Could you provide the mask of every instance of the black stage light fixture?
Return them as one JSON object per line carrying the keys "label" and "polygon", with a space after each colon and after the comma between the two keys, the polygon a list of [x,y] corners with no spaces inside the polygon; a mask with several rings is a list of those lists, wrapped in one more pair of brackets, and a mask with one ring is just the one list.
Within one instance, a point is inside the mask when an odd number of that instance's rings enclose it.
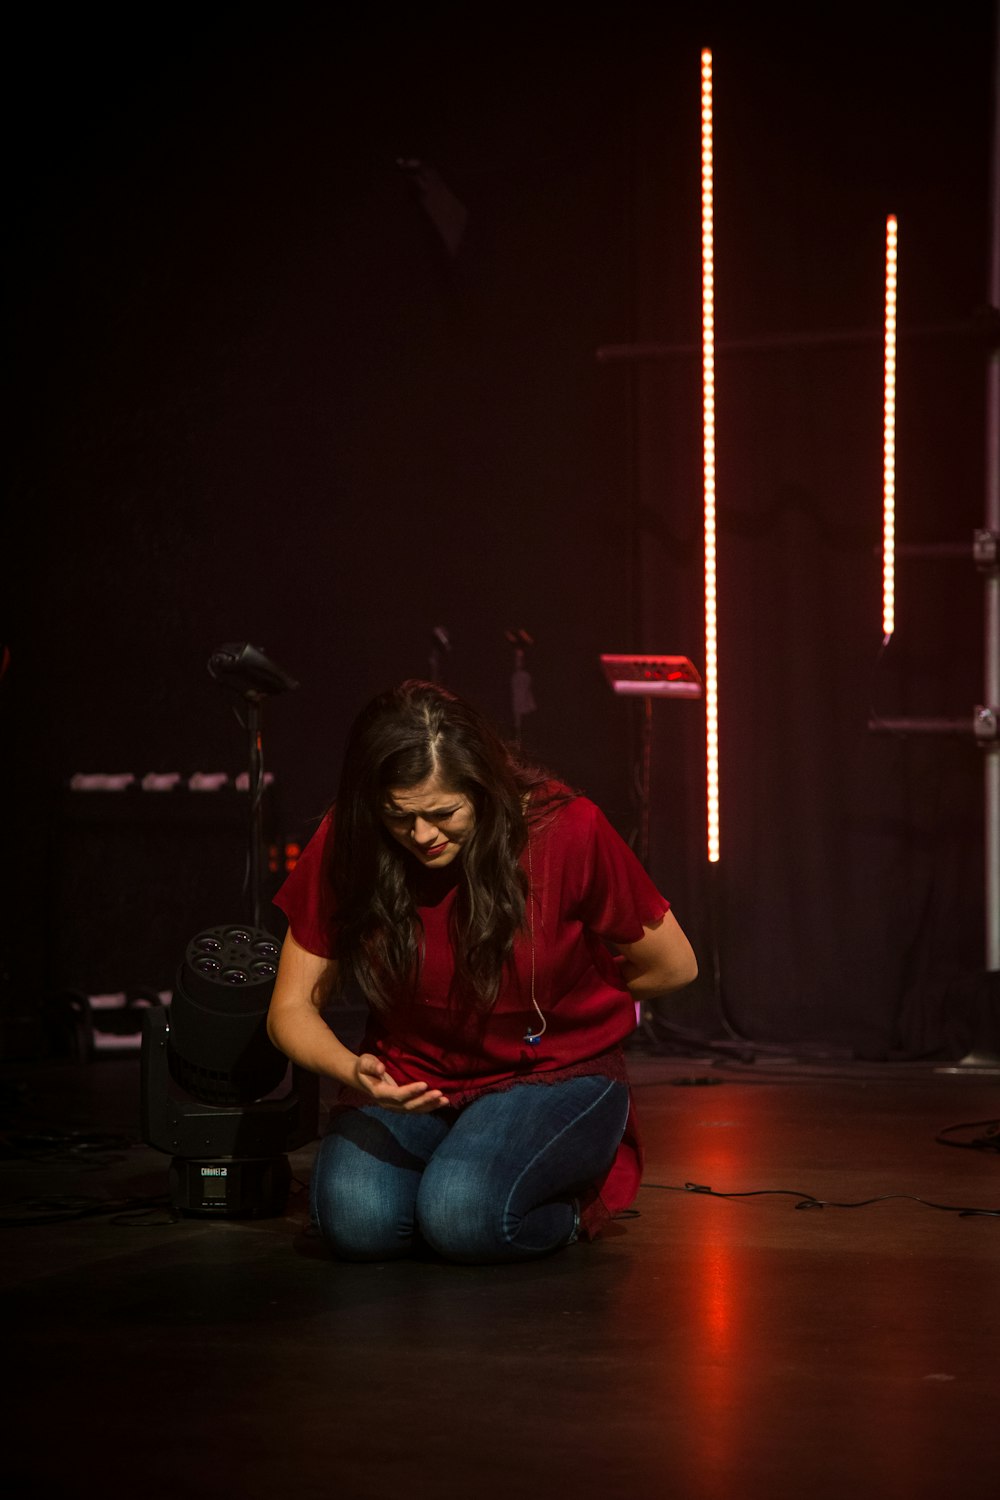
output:
{"label": "black stage light fixture", "polygon": [[143,1016],[141,1067],[141,1109],[144,1140],[172,1157],[169,1181],[171,1203],[181,1213],[219,1217],[265,1217],[283,1214],[292,1177],[287,1155],[318,1136],[319,1087],[317,1077],[294,1065],[272,1045],[266,1030],[266,1018],[282,944],[270,932],[252,925],[228,924],[204,929],[187,944],[170,1007],[150,1008]]}

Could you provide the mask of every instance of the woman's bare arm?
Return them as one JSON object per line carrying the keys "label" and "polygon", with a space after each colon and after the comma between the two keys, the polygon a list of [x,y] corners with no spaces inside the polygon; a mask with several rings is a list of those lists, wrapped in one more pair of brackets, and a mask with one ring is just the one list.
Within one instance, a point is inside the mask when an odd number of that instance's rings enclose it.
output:
{"label": "woman's bare arm", "polygon": [[644,927],[643,937],[634,943],[615,945],[622,956],[621,973],[634,999],[641,1001],[681,988],[693,982],[698,973],[698,963],[690,943],[672,913],[668,911],[658,923]]}
{"label": "woman's bare arm", "polygon": [[303,1069],[331,1078],[369,1095],[372,1101],[390,1109],[425,1112],[448,1103],[443,1094],[421,1082],[398,1086],[391,1080],[381,1060],[371,1054],[356,1055],[341,1043],[320,1014],[337,981],[337,963],[303,948],[289,931],[283,942],[279,966],[267,1017],[267,1033],[276,1047]]}

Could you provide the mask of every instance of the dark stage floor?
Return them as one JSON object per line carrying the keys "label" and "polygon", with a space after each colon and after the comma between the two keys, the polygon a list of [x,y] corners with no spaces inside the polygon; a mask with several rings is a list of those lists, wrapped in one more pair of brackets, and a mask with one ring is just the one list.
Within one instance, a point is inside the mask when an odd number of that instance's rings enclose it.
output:
{"label": "dark stage floor", "polygon": [[[308,1234],[303,1192],[294,1187],[286,1218],[158,1222],[135,1202],[165,1194],[167,1158],[138,1141],[138,1057],[2,1068],[6,1144],[2,1256],[5,1291],[8,1440],[3,1470],[8,1495],[339,1497],[350,1500],[544,1496],[907,1500],[997,1493],[1000,1218],[950,1211],[1000,1208],[997,1138],[987,1123],[1000,1114],[1000,1074],[920,1065],[741,1064],[638,1052],[630,1058],[649,1154],[637,1216],[616,1221],[604,1238],[527,1266],[458,1268],[427,1262],[347,1267],[330,1261]],[[689,1183],[761,1196],[730,1198],[663,1189]],[[307,1180],[314,1146],[292,1157],[296,1178]],[[95,1194],[105,1211],[59,1220],[59,1212],[90,1208]],[[83,1164],[68,1148],[90,1136]],[[829,1206],[796,1210],[807,1194]],[[856,1208],[833,1205],[904,1194]]]}

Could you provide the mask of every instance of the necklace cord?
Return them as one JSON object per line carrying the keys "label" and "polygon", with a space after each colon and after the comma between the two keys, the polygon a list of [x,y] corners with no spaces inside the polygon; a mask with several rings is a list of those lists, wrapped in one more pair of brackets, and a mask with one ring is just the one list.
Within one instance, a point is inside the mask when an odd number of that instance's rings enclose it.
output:
{"label": "necklace cord", "polygon": [[525,1039],[535,1045],[547,1029],[547,1021],[537,1002],[536,995],[536,972],[533,901],[534,890],[531,840],[529,835],[527,848],[529,871],[528,913],[531,962],[531,978],[530,989],[532,1005],[541,1023],[541,1029],[536,1033],[529,1030]]}

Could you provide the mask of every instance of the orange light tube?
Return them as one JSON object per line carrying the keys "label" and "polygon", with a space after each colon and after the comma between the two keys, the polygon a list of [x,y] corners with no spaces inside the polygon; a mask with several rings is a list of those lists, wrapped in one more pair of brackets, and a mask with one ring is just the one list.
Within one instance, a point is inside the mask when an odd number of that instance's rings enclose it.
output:
{"label": "orange light tube", "polygon": [[895,613],[895,455],[896,377],[897,283],[897,246],[898,228],[896,216],[890,215],[886,222],[883,451],[883,637],[887,643],[894,631]]}
{"label": "orange light tube", "polygon": [[708,861],[715,864],[720,858],[719,751],[716,543],[716,414],[715,391],[714,268],[713,115],[713,75],[711,50],[701,52],[701,190],[702,212],[702,338],[705,653],[707,835]]}

